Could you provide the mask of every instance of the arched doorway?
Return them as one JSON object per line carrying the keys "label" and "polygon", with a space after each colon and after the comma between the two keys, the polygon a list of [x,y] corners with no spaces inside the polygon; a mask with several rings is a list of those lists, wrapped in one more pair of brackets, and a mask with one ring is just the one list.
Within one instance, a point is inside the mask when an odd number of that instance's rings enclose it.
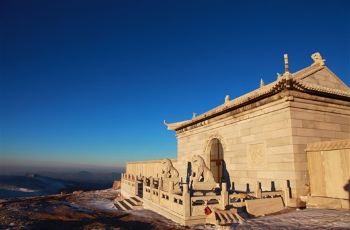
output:
{"label": "arched doorway", "polygon": [[210,169],[213,174],[214,178],[217,183],[221,183],[222,182],[223,174],[223,147],[219,139],[215,138],[210,141]]}

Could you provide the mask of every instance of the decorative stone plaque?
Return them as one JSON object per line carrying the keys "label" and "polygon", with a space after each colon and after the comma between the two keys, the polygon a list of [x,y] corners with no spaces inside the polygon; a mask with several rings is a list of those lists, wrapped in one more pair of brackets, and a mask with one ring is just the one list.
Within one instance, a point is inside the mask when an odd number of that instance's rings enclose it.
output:
{"label": "decorative stone plaque", "polygon": [[264,168],[266,165],[266,151],[265,144],[261,143],[257,144],[252,144],[248,146],[248,164],[249,168],[254,169]]}

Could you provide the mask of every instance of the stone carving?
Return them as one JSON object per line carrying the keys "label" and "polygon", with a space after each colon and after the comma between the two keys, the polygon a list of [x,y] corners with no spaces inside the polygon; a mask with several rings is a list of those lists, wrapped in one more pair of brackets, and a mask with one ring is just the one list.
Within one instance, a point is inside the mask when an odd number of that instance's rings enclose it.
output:
{"label": "stone carving", "polygon": [[175,192],[176,193],[180,191],[179,180],[179,174],[175,167],[173,165],[170,159],[163,159],[161,162],[162,167],[161,172],[161,186],[160,186],[162,190],[167,191]]}
{"label": "stone carving", "polygon": [[322,57],[320,53],[318,52],[317,52],[313,54],[312,53],[311,58],[312,58],[314,62],[313,65],[317,64],[323,66],[325,65],[325,59],[322,59]]}
{"label": "stone carving", "polygon": [[307,145],[306,151],[310,152],[315,151],[324,151],[328,150],[345,149],[350,148],[350,139],[345,139],[347,140],[341,140],[325,141],[313,143]]}
{"label": "stone carving", "polygon": [[262,78],[261,77],[260,84],[260,88],[261,88],[265,86],[265,84]]}
{"label": "stone carving", "polygon": [[192,188],[195,190],[213,190],[217,185],[215,181],[212,173],[208,167],[206,165],[203,158],[202,157],[198,155],[194,155],[192,159],[192,174],[190,179],[192,182]]}
{"label": "stone carving", "polygon": [[278,80],[283,76],[281,74],[277,72],[276,75],[277,73],[277,80]]}
{"label": "stone carving", "polygon": [[225,97],[225,104],[228,104],[230,101],[230,97],[231,96],[227,95]]}
{"label": "stone carving", "polygon": [[248,164],[250,167],[251,168],[255,169],[259,168],[263,168],[266,164],[266,157],[265,148],[264,144],[255,144],[253,145],[249,145],[248,148]]}
{"label": "stone carving", "polygon": [[163,180],[170,180],[168,179],[174,180],[172,179],[178,180],[179,176],[179,174],[178,172],[173,165],[170,159],[163,159],[161,163],[162,165],[161,176]]}
{"label": "stone carving", "polygon": [[285,69],[285,73],[289,73],[289,67],[288,54],[284,54],[284,59]]}

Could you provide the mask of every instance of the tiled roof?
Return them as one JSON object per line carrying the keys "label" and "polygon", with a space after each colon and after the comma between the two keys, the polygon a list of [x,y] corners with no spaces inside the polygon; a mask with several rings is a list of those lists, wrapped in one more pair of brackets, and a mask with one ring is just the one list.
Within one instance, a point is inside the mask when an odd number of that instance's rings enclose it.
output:
{"label": "tiled roof", "polygon": [[173,123],[166,123],[164,120],[164,124],[168,127],[169,130],[177,130],[190,125],[196,123],[204,121],[209,118],[225,113],[225,112],[254,102],[261,99],[278,93],[285,89],[294,89],[299,91],[306,92],[312,94],[321,94],[327,96],[334,96],[338,97],[343,98],[350,101],[350,90],[346,85],[344,90],[340,89],[326,87],[318,84],[313,84],[302,80],[325,68],[329,69],[321,63],[322,64],[314,62],[312,65],[294,73],[287,72],[281,76],[275,81],[271,83],[253,91],[232,100],[228,101],[221,105],[202,114],[196,116],[189,120]]}

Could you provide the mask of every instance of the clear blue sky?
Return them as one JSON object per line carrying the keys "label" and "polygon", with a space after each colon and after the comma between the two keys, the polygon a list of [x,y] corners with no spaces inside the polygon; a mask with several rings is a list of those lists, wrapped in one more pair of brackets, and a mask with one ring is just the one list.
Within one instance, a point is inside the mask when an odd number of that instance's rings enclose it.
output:
{"label": "clear blue sky", "polygon": [[283,54],[288,52],[291,72],[311,64],[310,54],[318,50],[326,60],[326,65],[350,85],[350,12],[349,1],[151,1],[22,1],[2,0],[0,4],[0,152],[2,159],[17,161],[36,160],[108,165],[118,165],[130,160],[155,159],[165,157],[176,157],[176,144],[175,133],[167,130],[162,123],[164,119],[173,122],[191,118],[192,112],[201,113],[222,103],[226,94],[237,97],[258,87],[261,77],[267,83],[276,79],[276,72],[283,72]]}

